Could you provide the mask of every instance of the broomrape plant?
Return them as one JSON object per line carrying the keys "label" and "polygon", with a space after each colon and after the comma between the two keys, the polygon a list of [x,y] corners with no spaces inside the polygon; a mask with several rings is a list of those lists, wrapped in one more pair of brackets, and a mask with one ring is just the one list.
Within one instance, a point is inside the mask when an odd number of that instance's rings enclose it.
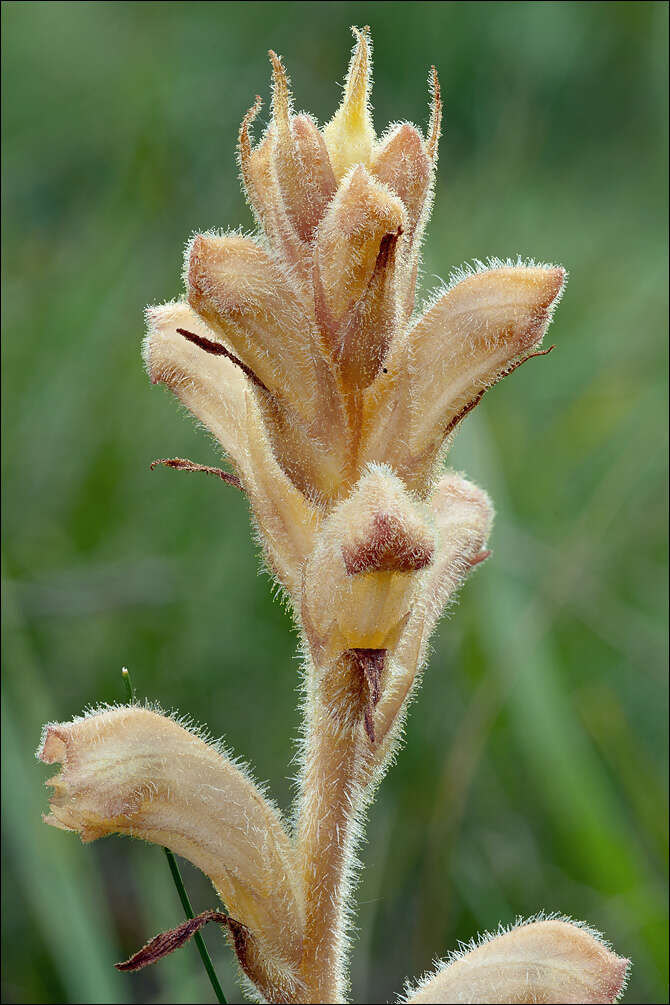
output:
{"label": "broomrape plant", "polygon": [[[261,98],[244,117],[238,141],[243,186],[258,223],[258,234],[208,232],[194,237],[185,249],[186,298],[148,309],[144,357],[152,383],[164,383],[222,445],[234,473],[176,458],[157,462],[177,468],[210,471],[246,493],[264,561],[283,591],[300,631],[304,659],[301,761],[295,814],[289,823],[237,760],[184,723],[141,704],[101,708],[71,722],[46,725],[38,754],[45,763],[60,762],[47,823],[79,833],[84,842],[117,832],[163,845],[205,871],[225,905],[154,939],[121,969],[135,969],[173,950],[209,920],[223,925],[254,998],[277,1003],[334,1003],[348,1000],[347,939],[355,853],[365,810],[393,758],[434,626],[466,576],[484,560],[494,510],[486,493],[443,465],[457,426],[490,386],[537,354],[565,284],[563,268],[520,261],[491,261],[460,272],[416,314],[415,291],[423,236],[430,213],[440,136],[441,104],[437,73],[430,71],[430,118],[426,135],[409,123],[395,124],[377,139],[370,111],[370,41],[368,29],[354,30],[356,41],[340,107],[324,130],[308,114],[294,114],[288,79],[279,56],[270,52],[273,76],[272,118],[256,146],[251,133]],[[628,966],[590,929],[561,918],[539,916],[467,946],[403,994],[406,1002],[614,1002],[623,990]]]}

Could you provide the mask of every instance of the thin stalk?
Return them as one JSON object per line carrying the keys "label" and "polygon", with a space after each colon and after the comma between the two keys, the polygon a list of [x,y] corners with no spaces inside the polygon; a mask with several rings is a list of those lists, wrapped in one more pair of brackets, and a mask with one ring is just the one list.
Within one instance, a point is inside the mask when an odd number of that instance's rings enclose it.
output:
{"label": "thin stalk", "polygon": [[360,721],[337,722],[325,707],[312,668],[308,682],[310,693],[306,704],[308,724],[298,817],[298,846],[301,863],[305,906],[305,918],[301,972],[306,988],[302,1003],[332,1003],[347,1000],[346,954],[347,944],[344,933],[353,865],[353,847],[366,803],[365,786],[367,757],[370,741],[362,729]]}
{"label": "thin stalk", "polygon": [[[217,1001],[223,1005],[227,1005],[227,1000],[222,989],[206,946],[201,933],[197,932],[194,936],[194,940],[198,949],[202,962],[215,994]],[[162,847],[167,859],[171,874],[186,916],[190,919],[195,918],[191,903],[182,878],[178,864],[172,852],[166,847]],[[135,694],[129,670],[124,667],[121,672],[127,694],[128,703],[134,702]]]}
{"label": "thin stalk", "polygon": [[[216,974],[209,954],[201,933],[197,932],[194,936],[194,940],[198,949],[204,967],[212,986],[218,1002],[223,1003],[227,1001]],[[194,919],[194,913],[176,860],[173,854],[168,848],[163,847],[173,879],[183,907],[188,919]]]}
{"label": "thin stalk", "polygon": [[133,704],[135,695],[129,670],[125,667],[123,667],[121,673],[127,694],[127,700],[129,704]]}

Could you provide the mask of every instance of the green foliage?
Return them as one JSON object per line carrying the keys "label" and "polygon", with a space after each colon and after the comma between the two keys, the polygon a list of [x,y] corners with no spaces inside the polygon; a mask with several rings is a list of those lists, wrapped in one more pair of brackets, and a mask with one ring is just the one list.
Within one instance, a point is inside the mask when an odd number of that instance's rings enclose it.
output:
{"label": "green foliage", "polygon": [[[159,849],[113,840],[83,848],[39,822],[46,803],[42,769],[31,761],[43,720],[68,718],[90,702],[124,700],[119,668],[128,665],[138,692],[189,713],[249,759],[285,807],[290,799],[297,670],[289,621],[258,570],[243,496],[214,479],[162,469],[149,472],[151,459],[178,455],[217,465],[217,451],[163,390],[149,388],[138,357],[144,305],[174,297],[182,244],[197,228],[252,226],[239,191],[234,151],[238,122],[258,91],[268,99],[268,47],[283,54],[299,105],[326,119],[335,108],[350,46],[349,23],[371,23],[375,45],[375,123],[422,116],[428,66],[436,62],[446,97],[446,126],[434,217],[427,241],[424,287],[468,258],[518,254],[565,264],[572,276],[549,338],[559,346],[490,393],[460,433],[451,461],[490,491],[498,508],[492,557],[466,587],[459,607],[440,631],[421,694],[411,712],[405,746],[371,813],[353,977],[357,1000],[382,1001],[460,939],[541,908],[587,919],[636,962],[627,1001],[666,1001],[665,607],[666,4],[656,3],[11,3],[3,4],[4,254],[5,807],[5,1002],[194,1002],[212,996],[191,946],[146,974],[121,978],[111,966],[183,916]],[[241,1001],[223,941],[216,932],[206,935],[229,1001]],[[216,905],[205,881],[184,869],[196,911]]]}

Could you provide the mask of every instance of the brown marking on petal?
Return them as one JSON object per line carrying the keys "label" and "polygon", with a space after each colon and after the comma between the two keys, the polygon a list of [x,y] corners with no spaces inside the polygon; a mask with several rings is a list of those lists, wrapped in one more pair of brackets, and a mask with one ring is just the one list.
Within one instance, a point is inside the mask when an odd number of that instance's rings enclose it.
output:
{"label": "brown marking on petal", "polygon": [[236,944],[237,940],[233,927],[241,930],[244,926],[230,918],[227,914],[214,910],[208,910],[184,922],[175,928],[159,934],[152,939],[141,949],[124,962],[115,964],[115,968],[122,972],[130,972],[139,970],[158,961],[181,947],[205,925],[210,922],[215,922],[230,929]]}
{"label": "brown marking on petal", "polygon": [[267,393],[271,393],[267,387],[254,372],[252,369],[220,343],[214,341],[181,328],[177,328],[176,331],[188,340],[210,354],[214,355],[223,356],[227,358],[242,370],[252,383],[260,388]]}
{"label": "brown marking on petal", "polygon": [[[366,289],[351,312],[348,320],[338,336],[338,344],[334,355],[346,384],[357,390],[370,385],[379,371],[395,334],[397,319],[394,278],[396,254],[398,242],[403,233],[402,225],[395,230],[382,236],[373,271]],[[322,303],[322,298],[315,291],[315,302]]]}
{"label": "brown marking on petal", "polygon": [[[485,387],[480,390],[471,401],[464,406],[459,411],[449,422],[445,430],[444,437],[448,436],[469,412],[473,410],[479,403],[486,392],[491,387]],[[490,386],[493,386],[505,377],[513,372],[526,362],[532,358],[549,354],[556,346],[552,345],[544,350],[539,350],[529,354],[516,362],[506,369]]]}
{"label": "brown marking on petal", "polygon": [[363,543],[352,546],[342,546],[342,553],[347,574],[354,575],[369,572],[387,571],[402,572],[419,571],[431,563],[434,550],[432,543],[410,536],[397,518],[385,513],[374,516],[372,533]]}
{"label": "brown marking on petal", "polygon": [[428,154],[432,161],[436,162],[441,131],[442,108],[441,91],[437,71],[435,66],[431,66],[429,81],[429,85],[431,97],[431,112],[429,124],[428,137],[426,146]]}
{"label": "brown marking on petal", "polygon": [[374,745],[376,740],[373,716],[374,709],[379,702],[381,695],[381,677],[385,666],[387,650],[383,649],[375,649],[355,648],[350,651],[354,657],[358,668],[367,686],[368,693],[364,713],[364,727],[371,744]]}
{"label": "brown marking on petal", "polygon": [[222,479],[225,482],[243,491],[243,487],[239,478],[235,475],[220,468],[199,464],[183,458],[168,458],[166,459],[157,459],[150,464],[150,470],[153,470],[160,465],[176,469],[192,472],[202,472],[215,475]]}
{"label": "brown marking on petal", "polygon": [[370,744],[374,746],[376,739],[373,717],[369,704],[366,707],[364,714],[364,728],[370,742]]}
{"label": "brown marking on petal", "polygon": [[395,252],[396,246],[399,239],[403,233],[403,227],[399,226],[395,232],[385,234],[381,239],[380,246],[375,265],[375,273],[385,270],[391,257]]}

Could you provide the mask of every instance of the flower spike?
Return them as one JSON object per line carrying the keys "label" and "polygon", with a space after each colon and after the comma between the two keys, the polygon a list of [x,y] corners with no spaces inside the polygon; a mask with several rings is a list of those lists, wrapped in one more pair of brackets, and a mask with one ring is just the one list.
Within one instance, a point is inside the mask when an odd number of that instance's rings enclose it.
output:
{"label": "flower spike", "polygon": [[[148,309],[144,356],[151,382],[165,384],[219,444],[233,470],[168,457],[153,464],[208,473],[243,490],[266,565],[292,611],[304,656],[301,762],[293,829],[234,759],[181,723],[133,700],[123,708],[102,708],[72,722],[46,725],[38,757],[58,764],[48,822],[90,841],[114,832],[142,838],[188,858],[210,877],[226,908],[194,916],[184,892],[187,921],[151,941],[119,968],[129,970],[157,961],[212,922],[223,928],[256,999],[291,1005],[349,1001],[346,955],[351,889],[363,814],[395,752],[436,624],[462,584],[488,558],[493,506],[484,491],[441,466],[458,427],[489,387],[537,354],[566,282],[563,267],[497,260],[461,272],[414,316],[423,235],[430,217],[442,120],[441,90],[435,66],[429,71],[430,117],[425,132],[408,122],[395,123],[377,140],[370,111],[371,45],[368,27],[353,30],[355,41],[340,106],[323,130],[309,114],[295,112],[283,60],[272,50],[272,119],[255,145],[250,131],[262,105],[259,96],[243,117],[239,133],[239,162],[243,186],[256,219],[256,234],[205,232],[193,236],[185,249],[185,297]],[[471,947],[409,991],[408,1002],[614,1002],[622,991],[628,966],[590,931],[559,918],[537,918]]]}

